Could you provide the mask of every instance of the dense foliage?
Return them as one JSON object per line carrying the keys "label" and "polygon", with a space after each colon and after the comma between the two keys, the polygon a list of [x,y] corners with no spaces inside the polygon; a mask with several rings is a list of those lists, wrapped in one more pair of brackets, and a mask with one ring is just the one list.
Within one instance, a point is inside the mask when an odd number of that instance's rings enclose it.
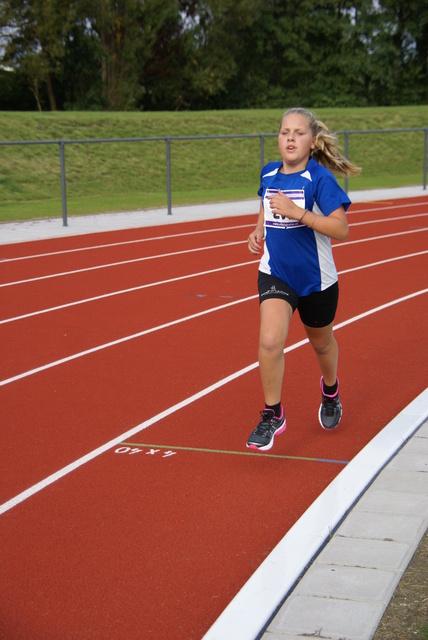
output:
{"label": "dense foliage", "polygon": [[75,110],[146,110],[275,108],[297,103],[315,107],[421,104],[428,102],[428,2],[418,0],[219,0],[0,0],[0,110],[56,109]]}

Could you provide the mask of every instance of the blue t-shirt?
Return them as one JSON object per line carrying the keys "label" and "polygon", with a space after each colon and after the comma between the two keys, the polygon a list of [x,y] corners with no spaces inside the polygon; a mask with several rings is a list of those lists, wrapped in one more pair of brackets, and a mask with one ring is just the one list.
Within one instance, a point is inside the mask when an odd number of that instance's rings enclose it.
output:
{"label": "blue t-shirt", "polygon": [[260,271],[274,276],[285,282],[300,296],[306,296],[313,292],[325,290],[337,281],[337,272],[333,258],[330,238],[314,231],[301,222],[272,214],[267,196],[272,195],[280,189],[297,204],[310,212],[326,216],[341,206],[347,210],[351,202],[331,172],[311,158],[303,171],[291,174],[282,174],[279,170],[283,165],[282,161],[268,163],[261,172],[261,184],[258,194],[262,199],[264,211],[265,240],[264,251],[260,264]]}

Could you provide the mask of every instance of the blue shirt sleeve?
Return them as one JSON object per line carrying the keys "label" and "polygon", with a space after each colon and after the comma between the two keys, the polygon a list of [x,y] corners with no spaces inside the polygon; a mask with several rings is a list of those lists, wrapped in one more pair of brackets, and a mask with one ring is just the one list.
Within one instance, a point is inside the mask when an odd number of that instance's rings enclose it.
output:
{"label": "blue shirt sleeve", "polygon": [[314,195],[314,199],[323,214],[327,216],[342,205],[346,212],[352,202],[338,183],[335,177],[331,172],[327,170],[319,181],[318,180],[316,191]]}

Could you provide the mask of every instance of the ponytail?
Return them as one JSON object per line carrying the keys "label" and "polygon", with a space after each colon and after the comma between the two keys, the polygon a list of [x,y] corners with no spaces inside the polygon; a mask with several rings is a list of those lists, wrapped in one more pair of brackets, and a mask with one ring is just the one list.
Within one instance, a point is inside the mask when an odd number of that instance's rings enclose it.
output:
{"label": "ponytail", "polygon": [[361,173],[361,169],[349,161],[341,152],[337,137],[331,133],[325,124],[321,121],[316,119],[315,115],[306,109],[298,107],[294,107],[285,112],[282,119],[286,116],[293,113],[304,116],[307,120],[311,129],[313,137],[315,138],[315,146],[310,155],[320,164],[324,166],[333,172],[342,176],[355,176]]}

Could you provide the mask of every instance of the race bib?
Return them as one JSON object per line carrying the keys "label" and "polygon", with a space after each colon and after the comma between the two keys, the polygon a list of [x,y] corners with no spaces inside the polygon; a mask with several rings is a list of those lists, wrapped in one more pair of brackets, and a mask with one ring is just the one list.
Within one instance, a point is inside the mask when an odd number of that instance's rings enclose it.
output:
{"label": "race bib", "polygon": [[[304,224],[299,222],[300,221],[284,217],[277,213],[273,213],[270,206],[269,198],[278,193],[278,189],[267,189],[265,193],[263,202],[264,208],[265,227],[269,227],[287,229],[305,226]],[[299,190],[280,190],[296,204],[303,209],[305,209],[305,202],[304,189]]]}

